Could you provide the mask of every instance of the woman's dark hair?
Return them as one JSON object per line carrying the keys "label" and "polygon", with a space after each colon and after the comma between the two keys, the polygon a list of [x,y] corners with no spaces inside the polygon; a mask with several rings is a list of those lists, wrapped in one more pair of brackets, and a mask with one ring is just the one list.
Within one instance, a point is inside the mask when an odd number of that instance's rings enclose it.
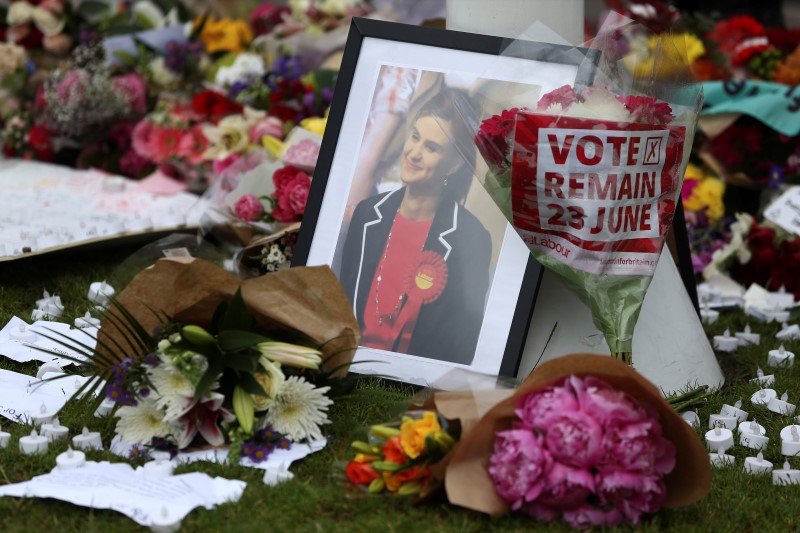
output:
{"label": "woman's dark hair", "polygon": [[471,130],[467,125],[466,120],[473,112],[469,96],[463,91],[445,87],[422,105],[414,120],[427,116],[449,123],[449,137],[455,148],[455,157],[460,158],[462,163],[455,172],[447,176],[447,184],[443,190],[442,201],[453,201],[463,204],[472,183],[473,173],[475,168],[476,150]]}

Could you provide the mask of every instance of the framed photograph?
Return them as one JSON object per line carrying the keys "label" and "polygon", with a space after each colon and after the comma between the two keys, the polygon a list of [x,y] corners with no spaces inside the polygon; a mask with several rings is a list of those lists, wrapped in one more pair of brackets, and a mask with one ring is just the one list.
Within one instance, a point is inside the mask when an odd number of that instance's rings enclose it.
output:
{"label": "framed photograph", "polygon": [[330,265],[343,284],[363,334],[352,371],[377,374],[416,384],[430,385],[454,369],[466,369],[489,376],[516,375],[541,276],[541,268],[478,181],[487,171],[472,138],[481,120],[511,107],[534,106],[541,95],[566,84],[590,84],[595,69],[586,65],[587,53],[567,46],[519,41],[363,19],[353,19],[293,262],[297,265]]}

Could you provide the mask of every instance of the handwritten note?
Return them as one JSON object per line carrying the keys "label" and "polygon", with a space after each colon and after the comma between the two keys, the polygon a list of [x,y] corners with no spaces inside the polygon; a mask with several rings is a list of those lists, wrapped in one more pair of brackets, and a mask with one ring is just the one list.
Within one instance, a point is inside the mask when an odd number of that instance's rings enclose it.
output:
{"label": "handwritten note", "polygon": [[246,486],[244,481],[213,478],[203,473],[188,473],[160,479],[147,479],[141,469],[134,470],[129,464],[88,461],[84,467],[62,471],[55,469],[50,473],[35,477],[29,481],[0,486],[0,496],[52,498],[95,509],[111,509],[126,515],[140,525],[148,526],[163,508],[169,508],[170,516],[182,521],[193,509],[201,506],[210,509],[222,503],[239,500]]}
{"label": "handwritten note", "polygon": [[789,189],[784,193],[767,208],[764,213],[766,218],[779,226],[785,230],[796,235],[800,235],[800,187],[795,186]]}
{"label": "handwritten note", "polygon": [[25,423],[29,421],[32,413],[38,413],[43,404],[48,412],[58,412],[65,404],[89,378],[78,376],[68,376],[61,379],[49,380],[57,374],[47,373],[41,379],[7,370],[0,370],[0,415],[15,422]]}
{"label": "handwritten note", "polygon": [[[63,367],[75,363],[70,359],[61,356],[66,356],[83,360],[87,359],[84,352],[93,349],[96,344],[97,329],[91,328],[84,329],[74,328],[64,323],[48,321],[38,321],[30,324],[15,316],[0,331],[0,354],[18,362],[27,362],[35,360],[47,363],[55,363]],[[34,342],[26,342],[13,339],[12,332],[19,330],[20,324],[37,335]],[[72,349],[62,343],[72,346]]]}

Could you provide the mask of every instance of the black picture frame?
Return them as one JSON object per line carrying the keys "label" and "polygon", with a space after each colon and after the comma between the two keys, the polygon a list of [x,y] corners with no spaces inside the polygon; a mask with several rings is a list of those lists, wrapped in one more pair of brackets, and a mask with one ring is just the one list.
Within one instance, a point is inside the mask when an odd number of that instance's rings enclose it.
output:
{"label": "black picture frame", "polygon": [[[519,41],[498,37],[420,27],[361,18],[354,18],[351,24],[325,132],[292,264],[296,266],[321,263],[308,263],[318,228],[326,226],[329,221],[320,220],[324,199],[329,190],[331,171],[340,141],[341,131],[348,105],[370,105],[369,102],[349,102],[356,73],[363,47],[368,40],[377,40],[450,50],[455,53],[478,54],[541,61],[575,67],[575,76],[567,82],[576,86],[591,85],[595,70],[586,67],[587,59],[596,66],[599,53],[595,50],[580,50],[578,54],[574,47],[553,44]],[[497,349],[501,356],[495,375],[514,377],[518,370],[542,274],[542,267],[528,254],[505,344]],[[402,373],[398,376],[389,365],[371,368],[366,365],[354,365],[353,370],[364,373],[374,373],[421,385],[428,385],[438,377],[424,372],[419,376]],[[329,194],[343,194],[338,190]]]}

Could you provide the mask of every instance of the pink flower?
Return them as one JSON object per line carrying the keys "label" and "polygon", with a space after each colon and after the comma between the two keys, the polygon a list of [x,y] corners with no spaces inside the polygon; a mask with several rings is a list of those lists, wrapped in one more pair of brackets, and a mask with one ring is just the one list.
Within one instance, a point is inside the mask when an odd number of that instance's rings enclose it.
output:
{"label": "pink flower", "polygon": [[120,159],[120,169],[123,174],[132,177],[137,177],[143,174],[148,169],[150,162],[141,156],[133,149],[127,149]]}
{"label": "pink flower", "polygon": [[313,172],[316,166],[320,149],[319,143],[311,139],[306,138],[292,145],[287,151],[283,158],[284,162],[298,167],[309,172]]}
{"label": "pink flower", "polygon": [[605,426],[612,421],[625,422],[632,422],[643,421],[648,418],[648,414],[638,402],[624,392],[614,389],[604,382],[592,377],[587,377],[584,381],[584,390],[578,395],[582,410],[592,417],[600,424]]}
{"label": "pink flower", "polygon": [[272,196],[276,199],[276,205],[272,213],[273,218],[280,222],[293,222],[298,221],[302,218],[311,184],[311,178],[297,167],[287,166],[273,173],[273,179],[276,189]]}
{"label": "pink flower", "polygon": [[223,173],[226,169],[232,165],[241,157],[237,154],[233,154],[223,159],[215,159],[212,163],[212,167],[214,174],[218,176]]}
{"label": "pink flower", "polygon": [[183,131],[179,128],[155,126],[151,136],[150,148],[151,150],[151,159],[157,163],[161,163],[169,160],[172,156],[177,155],[179,144],[183,135]]}
{"label": "pink flower", "polygon": [[546,431],[544,439],[548,450],[554,459],[568,465],[584,468],[593,467],[602,456],[603,431],[599,423],[591,416],[583,412],[575,410],[565,410],[551,417],[545,427],[540,428]]}
{"label": "pink flower", "polygon": [[576,411],[579,407],[578,401],[571,390],[563,386],[549,387],[517,399],[516,414],[521,420],[523,425],[528,428],[544,426],[551,417],[564,411]]}
{"label": "pink flower", "polygon": [[156,126],[153,122],[146,120],[141,120],[136,125],[133,130],[131,135],[132,145],[136,153],[145,158],[152,160],[152,154],[151,143]]}
{"label": "pink flower", "polygon": [[588,469],[571,467],[558,462],[554,462],[546,477],[545,489],[535,502],[560,511],[577,508],[585,504],[587,498],[595,489],[595,482],[592,474]]}
{"label": "pink flower", "polygon": [[587,504],[572,510],[568,510],[563,513],[564,520],[572,527],[578,529],[585,529],[594,526],[614,526],[620,524],[622,517],[621,512],[616,508],[612,508],[607,510]]}
{"label": "pink flower", "polygon": [[201,125],[195,125],[183,134],[178,145],[178,155],[185,158],[192,164],[198,164],[204,160],[203,155],[210,143],[203,133]]}
{"label": "pink flower", "polygon": [[263,137],[269,135],[283,140],[284,132],[283,121],[273,116],[267,116],[252,127],[249,132],[251,143],[260,145]]}
{"label": "pink flower", "polygon": [[235,203],[235,211],[239,219],[249,222],[255,222],[260,220],[264,212],[264,207],[260,200],[255,195],[245,194]]}
{"label": "pink flower", "polygon": [[126,96],[131,112],[138,114],[143,114],[147,112],[146,91],[146,83],[143,78],[135,74],[129,74],[122,76],[117,76],[113,78],[113,83],[116,89]]}
{"label": "pink flower", "polygon": [[672,443],[662,437],[660,425],[654,420],[641,421],[620,426],[612,423],[611,427],[606,428],[606,433],[603,445],[605,456],[602,467],[610,466],[615,469],[621,469],[651,474],[667,474],[675,467],[675,449]]}
{"label": "pink flower", "polygon": [[542,438],[527,430],[507,430],[497,433],[493,452],[489,461],[488,471],[491,478],[499,495],[511,504],[513,509],[518,509],[526,502],[534,501],[544,490],[546,483],[546,475],[552,463],[552,459],[543,446]]}
{"label": "pink flower", "polygon": [[579,101],[579,98],[570,85],[565,85],[542,96],[537,105],[537,110],[542,111],[546,110],[553,104],[559,104],[565,110],[575,103]]}
{"label": "pink flower", "polygon": [[634,122],[653,124],[659,124],[663,125],[668,124],[675,118],[670,107],[667,103],[652,97],[636,96],[628,96],[621,100],[633,117]]}
{"label": "pink flower", "polygon": [[58,83],[56,87],[56,94],[59,100],[63,101],[67,101],[73,98],[77,98],[82,96],[86,86],[90,80],[90,76],[87,71],[80,69],[75,69],[67,73]]}
{"label": "pink flower", "polygon": [[217,392],[213,392],[196,403],[190,398],[187,402],[187,408],[180,414],[180,421],[185,423],[185,430],[179,437],[178,447],[182,449],[189,445],[198,433],[204,438],[207,443],[213,446],[221,446],[226,442],[217,421],[231,422],[235,419],[234,415],[222,407],[225,396]]}
{"label": "pink flower", "polygon": [[613,471],[598,473],[596,477],[597,494],[601,505],[612,505],[619,509],[627,522],[632,525],[638,525],[642,514],[656,512],[660,508],[665,496],[665,488],[661,477],[621,471]]}

